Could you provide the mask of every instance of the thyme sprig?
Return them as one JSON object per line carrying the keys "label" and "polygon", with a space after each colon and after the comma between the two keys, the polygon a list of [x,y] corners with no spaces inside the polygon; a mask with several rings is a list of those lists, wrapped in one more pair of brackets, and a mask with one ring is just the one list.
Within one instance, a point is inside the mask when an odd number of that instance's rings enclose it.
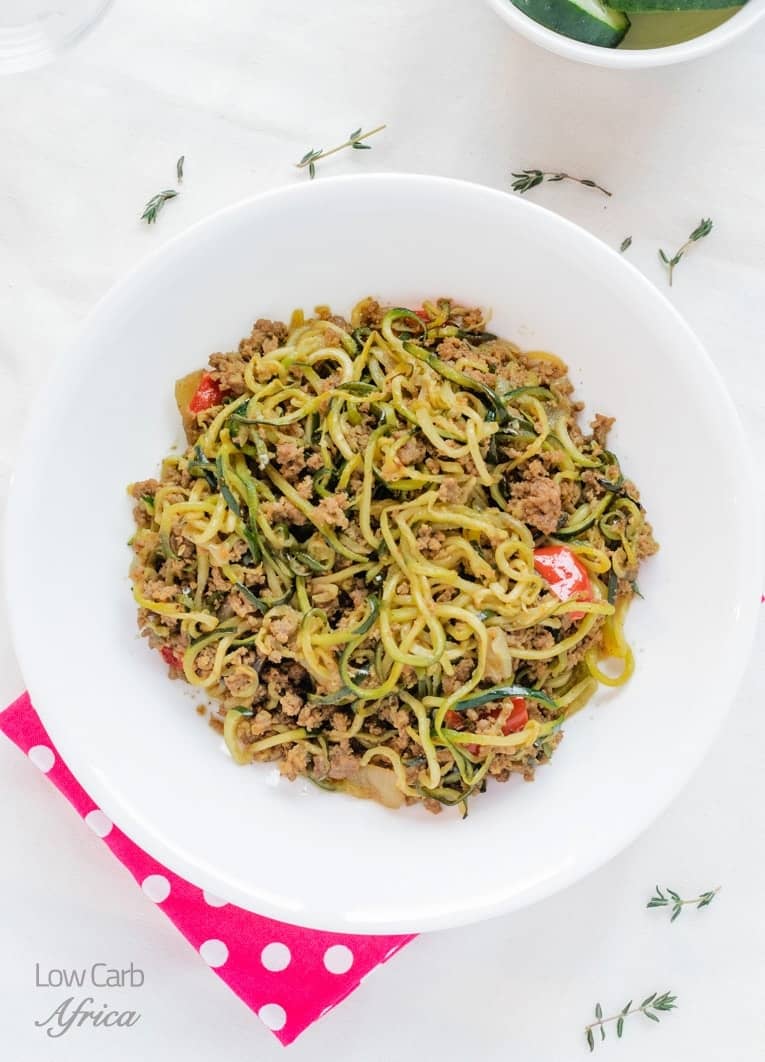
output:
{"label": "thyme sprig", "polygon": [[[179,192],[173,189],[166,189],[155,195],[147,202],[141,215],[140,220],[145,220],[148,224],[152,224],[156,223],[158,214],[169,200],[178,196]],[[176,165],[176,180],[179,185],[183,182],[185,155],[181,155],[177,160]]]}
{"label": "thyme sprig", "polygon": [[527,169],[511,175],[515,178],[511,186],[514,191],[524,194],[545,181],[552,183],[568,180],[578,183],[589,188],[597,189],[607,197],[611,197],[612,193],[589,178],[580,178],[564,172],[550,172],[537,169]]}
{"label": "thyme sprig", "polygon": [[309,149],[296,165],[297,169],[308,168],[310,178],[314,179],[316,172],[315,163],[319,160],[325,158],[347,148],[358,150],[370,150],[372,146],[363,142],[370,137],[380,132],[386,128],[386,124],[382,124],[364,133],[360,127],[353,131],[343,143],[326,151],[322,149]]}
{"label": "thyme sprig", "polygon": [[157,216],[164,206],[166,202],[180,194],[175,190],[167,189],[153,196],[146,204],[140,220],[145,220],[148,224],[156,223]]}
{"label": "thyme sprig", "polygon": [[638,1006],[633,1007],[631,1000],[617,1013],[607,1017],[603,1017],[603,1010],[601,1004],[597,1003],[595,1009],[595,1021],[585,1026],[585,1033],[590,1052],[594,1051],[595,1043],[595,1030],[599,1030],[601,1041],[606,1039],[605,1027],[608,1023],[616,1022],[616,1033],[618,1038],[622,1038],[625,1021],[629,1016],[640,1012],[647,1018],[655,1022],[660,1022],[659,1013],[670,1011],[677,1006],[676,997],[669,992],[665,992],[660,995],[654,992],[643,1000]]}
{"label": "thyme sprig", "polygon": [[670,922],[674,922],[679,916],[684,905],[695,905],[697,910],[710,905],[722,886],[717,887],[691,899],[683,899],[674,891],[665,887],[666,894],[656,885],[656,891],[647,904],[647,908],[672,907]]}
{"label": "thyme sprig", "polygon": [[670,257],[661,249],[658,251],[660,260],[667,269],[668,273],[669,285],[672,286],[673,280],[673,273],[676,266],[681,260],[686,251],[697,241],[709,235],[713,228],[713,221],[708,218],[706,219],[702,218],[699,224],[690,235],[685,243]]}

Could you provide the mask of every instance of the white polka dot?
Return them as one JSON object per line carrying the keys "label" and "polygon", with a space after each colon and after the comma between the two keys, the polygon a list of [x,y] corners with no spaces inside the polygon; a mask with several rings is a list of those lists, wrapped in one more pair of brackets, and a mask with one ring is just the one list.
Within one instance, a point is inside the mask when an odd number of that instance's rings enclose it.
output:
{"label": "white polka dot", "polygon": [[261,963],[268,970],[274,972],[279,972],[287,968],[291,961],[291,953],[289,948],[284,944],[280,942],[272,942],[265,946],[261,953]]}
{"label": "white polka dot", "polygon": [[217,939],[208,939],[201,945],[199,950],[202,957],[209,966],[216,968],[224,965],[228,958],[229,952],[226,944]]}
{"label": "white polka dot", "polygon": [[32,763],[40,770],[44,773],[50,772],[55,763],[55,755],[50,747],[42,745],[35,745],[29,749],[28,756]]}
{"label": "white polka dot", "polygon": [[205,901],[209,906],[217,908],[227,905],[227,901],[206,890],[203,890],[203,897]]}
{"label": "white polka dot", "polygon": [[278,1031],[282,1029],[286,1023],[287,1017],[286,1013],[283,1007],[275,1003],[269,1003],[261,1007],[258,1012],[259,1017],[266,1027],[274,1031]]}
{"label": "white polka dot", "polygon": [[170,883],[164,875],[151,875],[144,879],[141,886],[143,891],[150,899],[156,903],[161,903],[169,896],[171,889]]}
{"label": "white polka dot", "polygon": [[326,968],[330,973],[337,974],[343,974],[350,970],[354,960],[352,951],[346,945],[333,945],[326,950],[323,961]]}
{"label": "white polka dot", "polygon": [[102,838],[106,837],[112,830],[113,824],[106,814],[99,809],[94,809],[85,816],[85,822],[96,835]]}

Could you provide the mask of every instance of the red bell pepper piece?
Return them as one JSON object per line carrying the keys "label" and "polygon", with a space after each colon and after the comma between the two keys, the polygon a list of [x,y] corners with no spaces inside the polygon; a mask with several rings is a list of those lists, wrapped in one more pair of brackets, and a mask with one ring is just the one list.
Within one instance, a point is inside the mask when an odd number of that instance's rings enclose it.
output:
{"label": "red bell pepper piece", "polygon": [[179,670],[182,668],[182,661],[180,655],[174,651],[168,646],[163,646],[160,651],[162,657],[166,664]]}
{"label": "red bell pepper piece", "polygon": [[[573,552],[565,546],[551,545],[534,549],[534,568],[548,583],[553,593],[562,601],[573,599],[585,601],[593,601],[592,585],[587,571]],[[574,611],[569,614],[573,620],[579,620],[586,614],[581,611]]]}
{"label": "red bell pepper piece", "polygon": [[213,379],[209,373],[203,372],[198,386],[196,391],[189,402],[189,411],[192,413],[198,413],[221,404],[222,398],[222,392],[217,382]]}

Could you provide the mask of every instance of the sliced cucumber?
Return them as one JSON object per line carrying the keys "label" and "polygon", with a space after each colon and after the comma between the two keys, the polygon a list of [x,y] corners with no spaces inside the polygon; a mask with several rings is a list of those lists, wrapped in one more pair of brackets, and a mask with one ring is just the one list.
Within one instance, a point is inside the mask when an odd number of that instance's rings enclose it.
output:
{"label": "sliced cucumber", "polygon": [[624,0],[619,0],[618,7],[622,10],[634,13],[670,12],[710,10],[741,6],[741,0]]}
{"label": "sliced cucumber", "polygon": [[[598,0],[512,0],[513,4],[536,22],[565,36],[590,44],[605,47],[614,47],[620,43],[630,26],[628,17]],[[649,4],[653,0],[641,0]]]}

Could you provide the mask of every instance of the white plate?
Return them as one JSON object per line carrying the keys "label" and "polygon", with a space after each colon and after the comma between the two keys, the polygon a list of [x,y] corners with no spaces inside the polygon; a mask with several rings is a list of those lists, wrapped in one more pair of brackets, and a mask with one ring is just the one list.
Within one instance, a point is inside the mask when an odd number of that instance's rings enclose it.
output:
{"label": "white plate", "polygon": [[[624,259],[572,224],[517,197],[456,181],[426,177],[373,175],[304,183],[228,208],[163,247],[104,298],[54,372],[44,396],[35,406],[13,486],[8,523],[8,587],[16,647],[32,698],[65,760],[94,799],[133,840],[188,880],[244,907],[294,923],[358,932],[427,930],[468,922],[522,906],[565,886],[608,859],[637,835],[679,790],[714,739],[745,665],[757,607],[756,538],[743,433],[723,385],[705,352],[669,303]],[[397,812],[297,783],[275,782],[273,766],[235,767],[223,752],[221,740],[194,711],[195,700],[137,635],[128,577],[131,519],[125,484],[156,473],[159,460],[179,433],[172,392],[175,378],[204,363],[210,351],[233,349],[256,316],[286,318],[294,306],[328,302],[340,313],[368,293],[406,305],[444,293],[494,308],[493,329],[527,347],[550,348],[568,360],[575,384],[591,408],[619,416],[613,445],[639,486],[662,547],[639,580],[646,600],[635,602],[627,625],[638,663],[634,679],[619,693],[603,694],[567,726],[564,743],[534,783],[492,784],[463,822],[453,812],[434,817],[417,808]]]}

